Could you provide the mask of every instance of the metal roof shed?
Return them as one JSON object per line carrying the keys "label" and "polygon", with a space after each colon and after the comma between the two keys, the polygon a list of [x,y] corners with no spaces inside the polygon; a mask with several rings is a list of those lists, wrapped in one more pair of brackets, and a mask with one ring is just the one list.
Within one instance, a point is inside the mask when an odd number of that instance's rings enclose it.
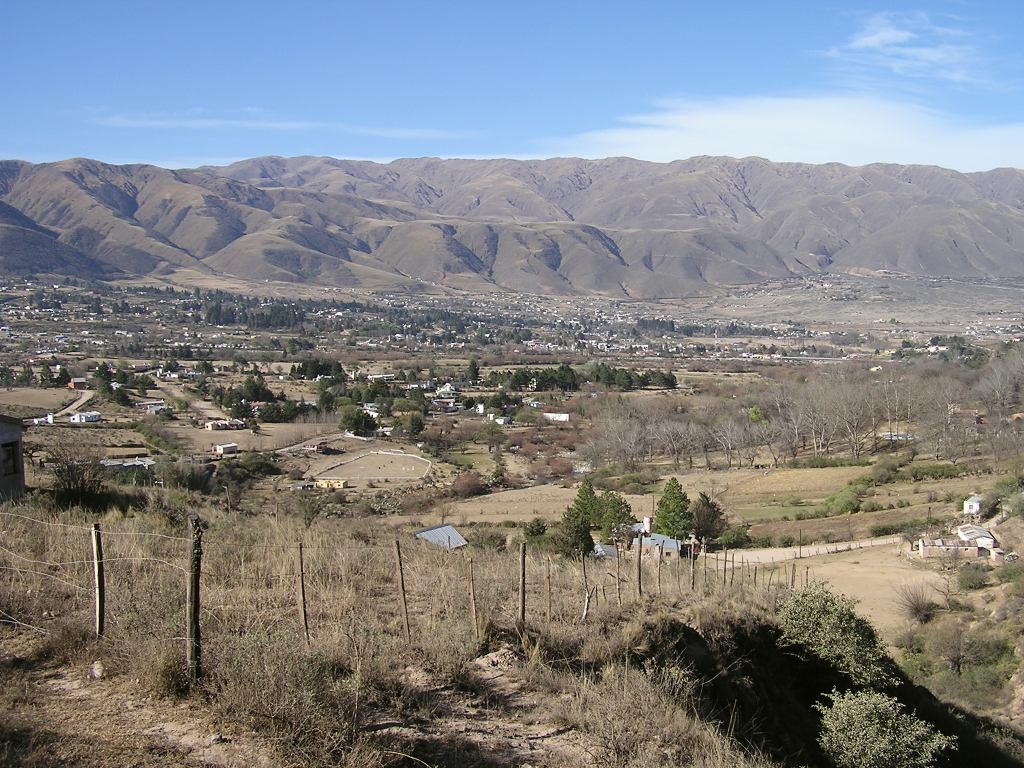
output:
{"label": "metal roof shed", "polygon": [[467,546],[468,543],[460,533],[451,525],[446,524],[423,529],[414,534],[417,538],[441,547],[449,551]]}

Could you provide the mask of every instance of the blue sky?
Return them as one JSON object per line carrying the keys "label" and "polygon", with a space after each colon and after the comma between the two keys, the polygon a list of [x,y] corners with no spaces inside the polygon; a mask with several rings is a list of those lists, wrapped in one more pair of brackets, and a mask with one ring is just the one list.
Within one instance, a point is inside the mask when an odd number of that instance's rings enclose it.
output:
{"label": "blue sky", "polygon": [[4,98],[0,107],[0,157],[44,161],[74,156],[182,167],[262,155],[325,155],[379,159],[431,155],[450,157],[630,156],[660,161],[705,154],[760,155],[777,161],[929,163],[968,170],[1024,165],[1024,31],[1018,4],[999,0],[927,2],[667,2],[444,2],[272,2],[220,0],[161,2],[7,0],[0,5],[0,28],[5,30]]}

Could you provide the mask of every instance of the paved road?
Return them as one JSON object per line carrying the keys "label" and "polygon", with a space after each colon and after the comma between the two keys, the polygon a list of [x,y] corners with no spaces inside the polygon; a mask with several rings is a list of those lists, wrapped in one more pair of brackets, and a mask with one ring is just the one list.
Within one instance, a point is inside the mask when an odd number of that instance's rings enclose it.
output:
{"label": "paved road", "polygon": [[[825,544],[806,544],[801,547],[789,547],[735,550],[737,565],[741,559],[746,564],[780,562],[859,549],[890,545],[895,546],[903,540],[901,535],[888,536]],[[711,558],[713,561],[715,553],[711,553]]]}
{"label": "paved road", "polygon": [[95,390],[86,390],[80,392],[76,400],[59,411],[54,413],[54,418],[69,415],[75,413],[83,406],[91,400],[95,394]]}

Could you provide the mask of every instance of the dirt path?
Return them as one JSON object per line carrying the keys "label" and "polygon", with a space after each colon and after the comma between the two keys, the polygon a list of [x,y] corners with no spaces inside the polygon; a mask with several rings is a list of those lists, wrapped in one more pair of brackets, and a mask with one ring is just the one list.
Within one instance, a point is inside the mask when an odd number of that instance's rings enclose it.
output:
{"label": "dirt path", "polygon": [[594,750],[578,732],[555,721],[552,714],[558,710],[557,701],[552,701],[552,696],[529,690],[525,681],[520,677],[521,661],[511,649],[503,648],[471,661],[466,671],[466,683],[461,690],[438,684],[428,676],[409,669],[410,678],[419,689],[433,692],[438,713],[427,722],[416,723],[415,727],[386,723],[377,729],[398,737],[414,740],[430,739],[451,749],[458,748],[485,756],[488,766],[531,766],[535,768],[585,765]]}
{"label": "dirt path", "polygon": [[[199,700],[178,701],[152,698],[134,681],[122,675],[94,677],[89,663],[70,665],[38,661],[34,655],[39,636],[0,628],[0,765],[159,768],[211,766],[217,768],[273,768],[283,764],[270,744],[236,724],[222,722]],[[406,669],[408,684],[431,701],[432,715],[399,722],[385,716],[365,729],[382,737],[385,743],[410,744],[429,761],[432,751],[449,763],[460,754],[496,768],[507,766],[555,767],[586,764],[586,756],[594,750],[579,733],[555,720],[560,704],[550,695],[531,690],[522,673],[522,662],[511,649],[504,648],[470,662],[462,684],[457,687],[417,669]]]}
{"label": "dirt path", "polygon": [[31,642],[8,630],[0,630],[0,681],[4,689],[0,703],[0,765],[145,766],[149,768],[171,768],[175,766],[214,766],[221,768],[251,766],[266,768],[277,765],[269,746],[239,729],[225,729],[203,705],[192,701],[181,703],[149,697],[131,680],[121,676],[90,678],[91,667],[78,668],[33,661]]}
{"label": "dirt path", "polygon": [[896,548],[902,541],[902,537],[897,535],[823,544],[806,544],[799,546],[757,549],[746,549],[734,551],[737,567],[741,560],[747,564],[780,562],[865,549],[889,545]]}
{"label": "dirt path", "polygon": [[76,400],[71,403],[53,414],[55,418],[75,413],[93,398],[95,394],[94,390],[81,391]]}

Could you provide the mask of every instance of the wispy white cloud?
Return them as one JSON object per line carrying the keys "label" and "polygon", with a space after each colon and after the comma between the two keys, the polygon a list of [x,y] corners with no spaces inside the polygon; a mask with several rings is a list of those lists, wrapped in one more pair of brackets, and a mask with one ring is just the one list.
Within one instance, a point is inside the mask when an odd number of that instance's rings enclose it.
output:
{"label": "wispy white cloud", "polygon": [[376,126],[330,121],[281,119],[270,116],[257,108],[249,108],[226,115],[211,115],[202,110],[191,110],[179,113],[106,114],[92,117],[91,122],[100,126],[122,129],[161,129],[207,131],[222,131],[311,132],[315,131],[332,132],[383,139],[406,140],[455,140],[471,138],[479,135],[473,131],[410,127]]}
{"label": "wispy white cloud", "polygon": [[540,142],[537,154],[593,157],[625,156],[663,162],[699,155],[760,156],[776,161],[833,162],[861,165],[877,162],[940,165],[966,171],[1006,166],[1024,167],[1024,123],[969,123],[934,109],[893,99],[860,95],[823,95],[799,97],[758,97],[702,101],[671,101],[659,103],[652,112],[623,118],[618,126]]}
{"label": "wispy white cloud", "polygon": [[965,29],[948,24],[938,24],[925,12],[900,13],[884,12],[867,17],[860,28],[851,35],[845,43],[829,50],[828,56],[845,67],[863,73],[878,73],[918,79],[930,79],[956,83],[982,83],[988,79],[985,56],[973,36]]}

